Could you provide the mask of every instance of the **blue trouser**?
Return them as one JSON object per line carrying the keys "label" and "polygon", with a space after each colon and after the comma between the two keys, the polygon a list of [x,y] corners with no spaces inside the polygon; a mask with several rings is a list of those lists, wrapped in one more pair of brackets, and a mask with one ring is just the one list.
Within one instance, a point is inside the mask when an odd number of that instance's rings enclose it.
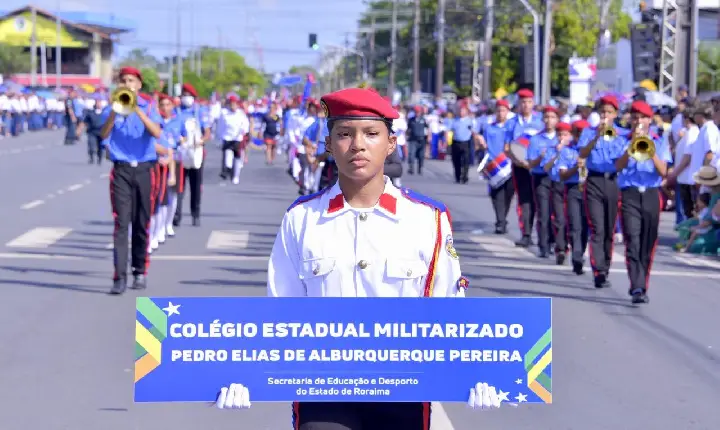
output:
{"label": "blue trouser", "polygon": [[77,125],[68,117],[67,116],[65,120],[66,128],[65,144],[70,145],[76,143],[78,138],[77,133]]}

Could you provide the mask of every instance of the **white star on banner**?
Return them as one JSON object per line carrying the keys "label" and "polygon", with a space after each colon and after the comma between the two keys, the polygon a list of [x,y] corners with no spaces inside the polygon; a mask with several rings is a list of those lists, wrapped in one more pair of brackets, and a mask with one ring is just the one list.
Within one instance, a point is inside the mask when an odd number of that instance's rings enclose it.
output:
{"label": "white star on banner", "polygon": [[514,398],[519,402],[517,403],[527,402],[527,395],[523,394],[524,393],[520,393]]}
{"label": "white star on banner", "polygon": [[168,317],[174,315],[172,314],[180,315],[179,310],[178,310],[181,305],[175,305],[171,302],[169,302],[167,307],[163,308],[162,310],[166,312],[168,316]]}
{"label": "white star on banner", "polygon": [[519,385],[522,384],[523,380],[522,379],[518,379],[514,382]]}
{"label": "white star on banner", "polygon": [[505,392],[501,390],[500,390],[498,394],[498,395],[500,402],[507,401],[505,402],[509,401],[508,396],[510,394],[509,392]]}

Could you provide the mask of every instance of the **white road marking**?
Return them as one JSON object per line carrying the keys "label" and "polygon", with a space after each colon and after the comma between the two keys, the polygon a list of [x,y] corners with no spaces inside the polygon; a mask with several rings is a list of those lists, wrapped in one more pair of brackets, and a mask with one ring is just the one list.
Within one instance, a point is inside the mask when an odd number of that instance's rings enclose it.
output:
{"label": "white road marking", "polygon": [[431,423],[430,430],[454,430],[454,427],[447,413],[444,409],[441,403],[437,402],[433,402],[431,406]]}
{"label": "white road marking", "polygon": [[87,185],[92,183],[92,180],[88,179],[87,179],[83,182],[86,186]]}
{"label": "white road marking", "polygon": [[695,255],[693,256],[673,255],[673,258],[679,262],[696,267],[712,267],[710,268],[720,269],[720,263],[709,260],[702,256]]}
{"label": "white road marking", "polygon": [[72,192],[82,188],[83,186],[84,188],[84,184],[80,183],[79,184],[75,184],[68,187],[67,190],[67,191]]}
{"label": "white road marking", "polygon": [[103,174],[102,174],[98,177],[102,179],[109,178],[109,173],[105,173]]}
{"label": "white road marking", "polygon": [[53,244],[68,234],[73,230],[69,228],[49,227],[39,227],[31,230],[9,242],[5,245],[8,247],[19,248],[46,248]]}
{"label": "white road marking", "polygon": [[19,253],[0,253],[0,259],[21,260],[25,259],[34,260],[70,260],[79,261],[88,260],[88,257],[66,255],[48,254],[41,254]]}
{"label": "white road marking", "polygon": [[503,236],[489,235],[471,235],[470,240],[475,243],[480,245],[483,250],[491,253],[494,257],[503,258],[512,258],[534,256],[529,250],[520,247],[516,247],[513,241]]}
{"label": "white road marking", "polygon": [[21,206],[21,209],[26,210],[34,208],[41,205],[45,203],[44,200],[35,200],[33,201],[28,203]]}
{"label": "white road marking", "polygon": [[213,250],[244,249],[247,248],[249,240],[249,231],[245,230],[226,230],[224,231],[213,231],[210,236],[207,242],[206,248]]}
{"label": "white road marking", "polygon": [[58,190],[56,192],[58,195],[62,195],[66,192],[63,190]]}

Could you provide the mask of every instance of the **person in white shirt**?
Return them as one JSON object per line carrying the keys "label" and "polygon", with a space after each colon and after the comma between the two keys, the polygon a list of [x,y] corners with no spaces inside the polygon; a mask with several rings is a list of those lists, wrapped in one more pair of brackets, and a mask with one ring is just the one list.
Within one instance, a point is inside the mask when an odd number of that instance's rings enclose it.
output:
{"label": "person in white shirt", "polygon": [[698,172],[704,165],[709,165],[715,156],[720,153],[720,132],[712,120],[713,113],[713,107],[709,104],[703,104],[693,111],[693,116],[700,130],[697,140],[693,146],[690,166],[690,170],[694,173]]}
{"label": "person in white shirt", "polygon": [[312,141],[305,136],[306,131],[318,118],[318,114],[319,104],[314,101],[309,101],[307,108],[306,116],[300,120],[299,124],[295,131],[301,134],[297,140],[295,149],[300,166],[299,183],[299,195],[306,195],[310,193],[313,186],[313,181],[312,160],[314,159],[318,141]]}
{"label": "person in white shirt", "polygon": [[677,182],[676,193],[678,216],[677,223],[693,217],[694,203],[696,199],[695,184],[693,178],[696,171],[692,171],[691,166],[693,147],[697,140],[699,135],[699,129],[691,112],[686,112],[683,114],[684,120],[681,130],[683,131],[675,147],[674,161],[676,159],[676,164],[673,170],[669,175],[667,179],[668,183]]}
{"label": "person in white shirt", "polygon": [[228,108],[221,111],[218,123],[218,133],[222,140],[223,162],[220,176],[226,180],[231,172],[233,185],[239,183],[241,170],[244,165],[244,154],[246,142],[246,137],[250,130],[250,123],[248,118],[244,111],[240,108],[240,100],[235,96],[231,96],[228,100],[229,104]]}
{"label": "person in white shirt", "polygon": [[10,100],[4,92],[0,92],[0,138],[10,136],[11,123],[10,110]]}
{"label": "person in white shirt", "polygon": [[399,117],[393,121],[392,127],[397,139],[398,152],[402,159],[402,160],[406,160],[408,156],[408,151],[406,143],[406,133],[408,126],[405,110],[403,109],[398,109]]}

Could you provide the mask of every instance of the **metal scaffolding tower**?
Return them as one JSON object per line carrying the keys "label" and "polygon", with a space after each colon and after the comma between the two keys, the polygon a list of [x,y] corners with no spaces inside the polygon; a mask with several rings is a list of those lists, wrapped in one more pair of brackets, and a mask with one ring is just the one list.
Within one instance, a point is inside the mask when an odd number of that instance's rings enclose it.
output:
{"label": "metal scaffolding tower", "polygon": [[660,92],[670,95],[674,97],[677,89],[676,80],[676,70],[682,67],[679,62],[676,54],[683,52],[678,35],[677,17],[678,7],[676,0],[664,0],[662,12],[662,21],[660,29],[661,37],[661,51],[659,81],[658,87]]}

